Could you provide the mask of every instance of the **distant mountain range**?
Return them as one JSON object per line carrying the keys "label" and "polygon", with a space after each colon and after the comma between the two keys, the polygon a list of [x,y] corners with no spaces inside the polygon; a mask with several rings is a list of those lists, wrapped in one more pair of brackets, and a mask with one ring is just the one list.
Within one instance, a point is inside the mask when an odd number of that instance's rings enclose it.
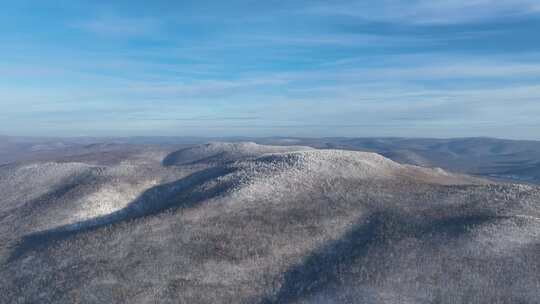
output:
{"label": "distant mountain range", "polygon": [[449,171],[515,182],[540,183],[540,141],[524,141],[484,138],[431,139],[415,138],[293,138],[283,137],[261,138],[236,137],[232,138],[168,137],[95,138],[91,137],[77,138],[38,138],[0,137],[0,164],[28,160],[51,160],[98,152],[113,154],[122,150],[128,153],[140,146],[181,147],[209,142],[225,141],[230,142],[252,141],[260,144],[281,145],[300,145],[323,149],[359,150],[378,153],[400,163],[431,167],[440,167]]}

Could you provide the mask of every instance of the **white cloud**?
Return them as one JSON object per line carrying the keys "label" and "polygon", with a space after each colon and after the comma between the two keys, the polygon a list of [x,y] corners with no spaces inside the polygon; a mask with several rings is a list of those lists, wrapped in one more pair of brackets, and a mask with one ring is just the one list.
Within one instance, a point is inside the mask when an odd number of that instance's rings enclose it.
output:
{"label": "white cloud", "polygon": [[503,17],[509,17],[522,16],[540,13],[540,5],[537,0],[428,0],[414,0],[410,1],[394,0],[383,0],[378,2],[372,1],[358,2],[354,3],[341,1],[314,7],[313,12],[332,15],[345,15],[358,17],[363,19],[401,23],[422,24],[454,24],[480,21]]}
{"label": "white cloud", "polygon": [[116,36],[129,37],[144,36],[156,33],[159,30],[160,24],[157,20],[149,18],[128,18],[112,16],[100,16],[100,17],[80,23],[76,23],[74,26],[88,32],[95,34],[106,36]]}

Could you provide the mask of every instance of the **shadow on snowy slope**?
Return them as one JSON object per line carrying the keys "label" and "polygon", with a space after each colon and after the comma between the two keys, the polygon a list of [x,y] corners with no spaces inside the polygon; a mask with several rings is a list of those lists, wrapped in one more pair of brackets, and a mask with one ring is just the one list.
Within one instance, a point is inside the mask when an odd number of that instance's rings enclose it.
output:
{"label": "shadow on snowy slope", "polygon": [[[285,273],[282,284],[277,293],[266,298],[258,303],[262,304],[295,303],[325,289],[334,287],[342,281],[344,274],[355,264],[367,255],[370,248],[376,248],[397,240],[409,237],[421,238],[435,235],[444,239],[456,238],[465,233],[472,227],[496,220],[498,216],[488,214],[454,215],[441,219],[423,222],[411,221],[399,215],[387,212],[379,212],[373,214],[359,223],[340,239],[329,243],[306,258],[302,263],[292,267]],[[373,282],[377,278],[372,278],[366,273],[365,282]]]}
{"label": "shadow on snowy slope", "polygon": [[197,172],[179,180],[166,184],[156,186],[147,190],[135,200],[126,207],[113,213],[48,230],[38,232],[24,236],[13,251],[7,263],[23,256],[30,251],[37,250],[57,241],[64,240],[79,234],[96,230],[111,225],[148,216],[155,215],[168,210],[190,208],[198,203],[211,198],[217,196],[227,189],[227,185],[223,185],[209,189],[203,192],[194,191],[196,187],[208,181],[220,176],[233,172],[233,169],[224,167],[216,167]]}

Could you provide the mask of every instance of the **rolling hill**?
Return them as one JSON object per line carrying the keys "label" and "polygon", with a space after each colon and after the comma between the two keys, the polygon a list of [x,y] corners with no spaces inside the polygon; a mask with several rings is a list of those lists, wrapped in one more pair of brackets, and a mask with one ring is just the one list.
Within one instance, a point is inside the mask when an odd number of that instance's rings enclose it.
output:
{"label": "rolling hill", "polygon": [[98,162],[94,153],[82,154],[67,160],[21,162],[0,166],[0,303],[374,303],[539,303],[540,296],[540,188],[530,185],[504,184],[438,169],[401,164],[375,153],[329,149],[322,150],[299,146],[270,146],[241,142],[198,145],[173,150],[149,146],[126,153],[115,154],[115,161]]}

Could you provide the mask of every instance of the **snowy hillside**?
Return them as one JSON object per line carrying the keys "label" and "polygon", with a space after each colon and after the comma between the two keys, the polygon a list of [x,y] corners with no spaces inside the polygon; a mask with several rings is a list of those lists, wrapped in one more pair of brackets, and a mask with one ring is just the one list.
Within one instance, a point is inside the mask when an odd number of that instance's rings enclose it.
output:
{"label": "snowy hillside", "polygon": [[96,166],[94,156],[78,157],[77,162],[38,162],[4,166],[0,168],[0,274],[0,303],[406,303],[537,303],[540,298],[540,188],[534,186],[499,184],[442,170],[403,165],[373,153],[333,150],[317,150],[305,147],[264,146],[251,143],[211,143],[168,152],[151,148],[128,154],[119,162]]}

